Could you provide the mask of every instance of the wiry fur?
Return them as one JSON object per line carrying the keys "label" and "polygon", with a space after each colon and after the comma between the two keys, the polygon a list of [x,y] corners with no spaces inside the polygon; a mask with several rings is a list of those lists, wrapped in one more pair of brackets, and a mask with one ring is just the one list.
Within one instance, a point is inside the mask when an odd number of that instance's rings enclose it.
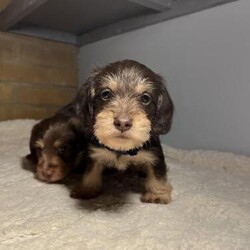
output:
{"label": "wiry fur", "polygon": [[[94,126],[94,134],[99,140],[102,144],[106,145],[111,148],[118,150],[122,150],[126,151],[132,148],[141,147],[144,143],[144,142],[149,140],[150,136],[151,127],[151,123],[146,114],[134,99],[125,96],[124,98],[118,98],[112,101],[100,112],[96,116],[96,120]],[[113,126],[115,116],[124,113],[125,113],[131,117],[133,121],[133,127],[127,131],[123,132],[122,137],[120,132]]]}
{"label": "wiry fur", "polygon": [[[73,104],[77,113],[85,127],[85,131],[88,135],[90,141],[89,148],[89,162],[80,187],[72,191],[71,196],[77,198],[91,198],[100,193],[102,170],[106,167],[114,167],[121,170],[125,169],[129,166],[143,168],[147,175],[145,186],[146,193],[142,196],[141,200],[145,202],[151,202],[168,203],[171,199],[171,186],[167,181],[167,170],[159,138],[159,134],[165,134],[170,130],[172,122],[173,108],[173,103],[164,84],[162,77],[155,73],[144,65],[132,60],[125,60],[110,64],[93,72],[86,82],[79,91]],[[129,128],[121,131],[114,121],[121,121],[125,119],[129,121]],[[119,151],[128,151],[137,148],[141,149],[136,156],[126,155],[119,153]],[[146,103],[141,100],[145,94],[151,98],[149,103]],[[102,93],[108,90],[109,98],[105,99]],[[94,143],[93,138],[104,146],[100,147]]]}

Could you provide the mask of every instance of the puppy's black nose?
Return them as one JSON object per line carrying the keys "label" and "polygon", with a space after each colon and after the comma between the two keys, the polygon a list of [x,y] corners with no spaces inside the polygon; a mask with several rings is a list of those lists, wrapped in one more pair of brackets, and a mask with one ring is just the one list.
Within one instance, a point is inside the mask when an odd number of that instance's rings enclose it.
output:
{"label": "puppy's black nose", "polygon": [[114,125],[116,128],[122,132],[129,130],[132,126],[132,119],[130,117],[124,116],[122,117],[116,117],[114,120]]}

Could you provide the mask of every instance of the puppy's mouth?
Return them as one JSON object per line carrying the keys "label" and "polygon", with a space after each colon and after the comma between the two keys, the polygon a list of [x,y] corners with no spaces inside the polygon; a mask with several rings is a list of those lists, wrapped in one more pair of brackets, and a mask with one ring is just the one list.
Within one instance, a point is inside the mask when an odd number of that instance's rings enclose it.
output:
{"label": "puppy's mouth", "polygon": [[65,178],[66,174],[56,173],[50,176],[49,177],[46,173],[42,173],[38,174],[38,172],[35,177],[40,180],[47,183],[58,183],[60,182]]}
{"label": "puppy's mouth", "polygon": [[119,133],[114,136],[115,138],[124,139],[129,139],[130,138],[128,134],[129,133],[123,132],[121,132]]}
{"label": "puppy's mouth", "polygon": [[36,171],[35,176],[38,180],[49,183],[55,183],[59,182],[63,179],[65,178],[69,171],[69,167],[67,166],[59,166],[55,168],[47,168],[42,164],[38,164],[36,167]]}
{"label": "puppy's mouth", "polygon": [[144,141],[137,140],[133,138],[133,134],[132,134],[127,131],[128,132],[120,132],[114,131],[114,133],[113,134],[106,137],[96,137],[100,143],[113,150],[124,151],[142,147],[142,146],[144,143]]}

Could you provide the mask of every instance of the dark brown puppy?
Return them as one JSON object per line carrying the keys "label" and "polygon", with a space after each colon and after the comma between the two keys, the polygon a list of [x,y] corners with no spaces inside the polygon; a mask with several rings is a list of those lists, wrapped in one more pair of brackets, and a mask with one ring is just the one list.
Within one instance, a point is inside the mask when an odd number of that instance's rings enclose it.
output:
{"label": "dark brown puppy", "polygon": [[172,188],[167,179],[167,169],[159,138],[159,134],[167,134],[171,127],[173,112],[173,103],[164,84],[162,77],[155,73],[144,65],[132,60],[126,60],[113,63],[94,71],[87,81],[80,89],[74,103],[76,111],[82,120],[90,139],[89,148],[89,156],[87,169],[82,180],[81,186],[71,191],[72,198],[91,198],[96,196],[100,193],[102,185],[102,172],[105,167],[114,167],[118,169],[123,170],[130,166],[143,168],[146,173],[145,192],[140,199],[144,202],[167,203],[171,201],[171,192]]}
{"label": "dark brown puppy", "polygon": [[33,127],[30,140],[30,154],[26,157],[34,163],[36,167],[36,172],[35,174],[37,179],[48,182],[57,182],[67,176],[69,172],[83,164],[83,160],[85,153],[84,151],[86,146],[80,123],[76,118],[72,118],[73,115],[69,109],[70,106],[66,106],[54,116],[43,120]]}

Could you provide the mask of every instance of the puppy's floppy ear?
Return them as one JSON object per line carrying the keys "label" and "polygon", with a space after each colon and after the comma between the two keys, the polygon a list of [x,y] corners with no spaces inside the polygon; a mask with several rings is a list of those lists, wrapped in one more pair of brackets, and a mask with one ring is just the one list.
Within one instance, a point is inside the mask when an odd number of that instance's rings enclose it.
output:
{"label": "puppy's floppy ear", "polygon": [[78,117],[73,117],[68,120],[67,124],[71,129],[73,132],[75,136],[74,144],[75,148],[81,151],[84,149],[87,144],[86,141],[86,131],[88,134],[88,130],[84,127],[84,125]]}
{"label": "puppy's floppy ear", "polygon": [[90,81],[86,81],[80,88],[77,92],[73,102],[74,104],[74,108],[76,112],[76,113],[79,117],[83,118],[87,115],[89,115],[92,113],[91,100],[91,90],[90,92],[91,87],[91,83]]}
{"label": "puppy's floppy ear", "polygon": [[161,77],[160,92],[158,97],[157,110],[155,117],[155,121],[153,129],[155,133],[160,134],[164,134],[168,133],[171,128],[172,123],[172,119],[174,110],[174,106],[166,87],[163,82],[162,78]]}
{"label": "puppy's floppy ear", "polygon": [[74,97],[73,104],[74,108],[77,115],[81,120],[85,128],[90,127],[92,123],[93,117],[93,107],[94,87],[95,79],[96,75],[100,72],[100,69],[95,69],[91,74],[86,81],[80,88],[77,92],[75,98]]}
{"label": "puppy's floppy ear", "polygon": [[84,128],[84,127],[82,123],[78,117],[71,117],[67,122],[68,126],[73,130],[75,134],[79,136],[82,132],[83,134]]}

